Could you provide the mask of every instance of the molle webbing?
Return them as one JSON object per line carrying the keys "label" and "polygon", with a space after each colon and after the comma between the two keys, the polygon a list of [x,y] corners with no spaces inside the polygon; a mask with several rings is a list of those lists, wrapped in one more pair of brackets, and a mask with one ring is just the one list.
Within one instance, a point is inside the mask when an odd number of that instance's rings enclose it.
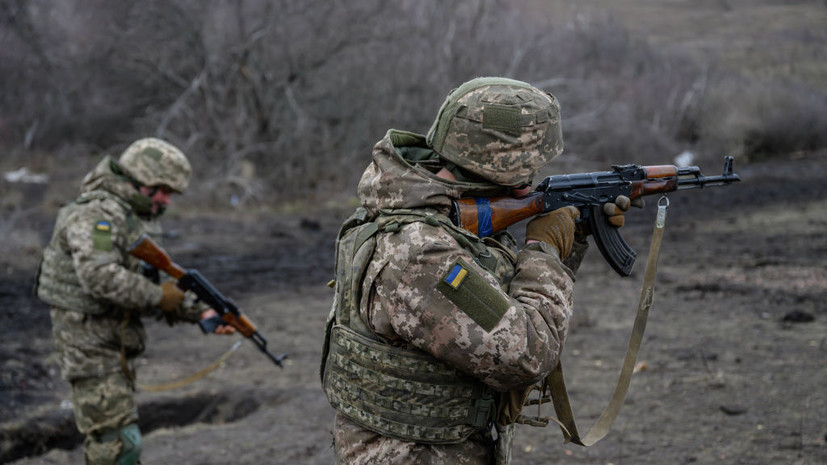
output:
{"label": "molle webbing", "polygon": [[59,308],[91,314],[102,314],[108,311],[111,307],[104,302],[99,301],[90,296],[82,287],[75,271],[71,256],[66,255],[49,245],[44,251],[37,284],[37,296],[46,303]]}
{"label": "molle webbing", "polygon": [[473,433],[486,431],[493,416],[493,391],[482,382],[464,374],[424,352],[393,347],[378,339],[360,315],[361,292],[367,269],[372,260],[378,233],[394,233],[409,223],[423,222],[435,227],[442,227],[485,266],[494,258],[479,239],[453,225],[447,217],[429,209],[402,209],[381,211],[378,217],[372,217],[361,208],[343,224],[336,245],[336,293],[332,310],[326,326],[326,335],[322,358],[322,374],[324,390],[332,406],[352,421],[366,428],[387,436],[415,442],[438,444],[461,442]]}
{"label": "molle webbing", "polygon": [[113,194],[103,191],[91,191],[82,194],[71,204],[65,207],[59,216],[51,242],[44,250],[36,282],[36,295],[45,302],[55,307],[89,314],[98,315],[108,312],[111,308],[110,304],[92,297],[83,288],[77,276],[72,257],[68,252],[64,251],[60,245],[60,237],[72,212],[79,205],[85,204],[95,200],[99,201],[110,200],[118,203],[126,212],[127,233],[130,234],[139,227],[138,220],[134,217],[130,205]]}
{"label": "molle webbing", "polygon": [[493,414],[493,391],[485,385],[426,354],[394,347],[361,335],[345,327],[336,325],[331,331],[329,354],[324,375],[324,387],[331,405],[352,421],[384,435],[411,441],[436,444],[460,442],[472,434],[486,429]]}

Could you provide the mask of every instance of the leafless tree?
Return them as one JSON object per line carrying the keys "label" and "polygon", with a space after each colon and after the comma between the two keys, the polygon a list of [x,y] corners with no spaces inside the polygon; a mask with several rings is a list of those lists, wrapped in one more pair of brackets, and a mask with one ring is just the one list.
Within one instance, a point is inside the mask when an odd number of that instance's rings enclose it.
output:
{"label": "leafless tree", "polygon": [[[115,2],[104,0],[0,0],[0,146],[7,153],[48,152],[73,143],[87,151],[116,151],[135,138],[154,134],[177,143],[193,158],[202,196],[220,203],[266,201],[350,191],[369,160],[370,149],[389,127],[426,132],[445,94],[464,81],[477,76],[498,75],[529,81],[555,94],[562,103],[567,153],[605,163],[661,161],[688,146],[709,142],[727,144],[713,129],[724,126],[713,119],[726,98],[711,90],[722,81],[712,69],[696,65],[688,56],[664,55],[631,35],[609,15],[568,15],[564,2],[550,2],[540,11],[534,3],[502,0],[370,0],[348,1],[314,0],[146,0],[139,2]],[[814,103],[807,119],[817,134],[827,119]],[[741,133],[771,130],[766,118],[741,129]],[[809,101],[823,102],[825,93],[815,91]],[[788,144],[792,140],[778,137],[773,144]],[[811,146],[824,141],[810,137]]]}

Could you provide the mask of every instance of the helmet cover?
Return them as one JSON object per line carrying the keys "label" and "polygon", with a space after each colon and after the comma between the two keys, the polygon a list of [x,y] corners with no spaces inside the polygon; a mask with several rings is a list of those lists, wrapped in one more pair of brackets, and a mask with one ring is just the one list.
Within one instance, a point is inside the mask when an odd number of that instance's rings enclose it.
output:
{"label": "helmet cover", "polygon": [[147,186],[165,186],[179,193],[183,192],[187,188],[191,170],[191,166],[187,158],[178,148],[163,140],[155,138],[146,138],[135,141],[121,155],[119,161],[120,166],[126,174],[141,184]]}
{"label": "helmet cover", "polygon": [[529,184],[535,172],[558,156],[563,150],[559,103],[554,96],[524,82],[505,78],[489,78],[475,78],[463,84],[448,95],[427,135],[427,142],[441,157],[472,173],[497,184],[514,187]]}

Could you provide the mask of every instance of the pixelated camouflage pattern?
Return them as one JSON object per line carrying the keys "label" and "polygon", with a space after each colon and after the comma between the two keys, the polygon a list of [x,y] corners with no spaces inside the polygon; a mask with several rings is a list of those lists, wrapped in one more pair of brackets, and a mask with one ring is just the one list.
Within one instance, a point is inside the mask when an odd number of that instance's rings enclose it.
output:
{"label": "pixelated camouflage pattern", "polygon": [[168,142],[155,138],[144,138],[134,142],[120,155],[119,164],[126,173],[144,186],[166,186],[180,193],[186,190],[191,172],[191,166],[185,155],[179,149]]}
{"label": "pixelated camouflage pattern", "polygon": [[576,233],[572,248],[570,255],[563,260],[564,265],[570,269],[574,274],[578,271],[581,264],[589,247],[586,236]]}
{"label": "pixelated camouflage pattern", "polygon": [[[326,331],[321,370],[324,390],[331,405],[353,421],[381,434],[409,441],[433,443],[458,443],[477,431],[485,430],[493,414],[493,396],[490,388],[449,366],[417,351],[390,346],[378,339],[359,316],[360,286],[375,249],[375,234],[378,230],[395,229],[401,224],[417,221],[434,221],[439,215],[432,209],[426,209],[430,216],[418,215],[419,210],[395,210],[394,214],[383,214],[374,222],[365,208],[359,208],[343,225],[336,244],[335,289],[334,300]],[[442,221],[449,224],[448,218],[443,216]]]}
{"label": "pixelated camouflage pattern", "polygon": [[426,168],[406,161],[399,152],[401,147],[426,147],[425,136],[392,129],[373,147],[373,160],[362,176],[357,189],[362,205],[374,216],[382,209],[417,208],[431,208],[446,214],[450,211],[452,199],[468,195],[483,196],[503,195],[507,192],[500,186],[496,184],[475,183],[445,180],[436,176]]}
{"label": "pixelated camouflage pattern", "polygon": [[[157,221],[144,219],[132,213],[127,201],[135,192],[134,186],[111,170],[111,159],[105,158],[84,179],[81,197],[92,197],[86,202],[68,204],[58,215],[51,241],[44,251],[44,259],[41,264],[37,288],[37,295],[52,306],[53,335],[62,375],[69,380],[90,377],[100,377],[121,371],[120,350],[122,345],[130,361],[144,350],[146,336],[140,316],[158,316],[160,311],[155,308],[161,297],[160,287],[141,274],[140,261],[127,253],[127,249],[141,233],[147,233],[159,240],[161,229]],[[110,226],[111,249],[107,250],[96,249],[94,233],[98,221],[107,221]],[[180,320],[197,321],[202,307],[189,301],[189,305],[180,307],[176,316]]]}
{"label": "pixelated camouflage pattern", "polygon": [[[66,308],[70,310],[99,312],[115,307],[133,309],[150,309],[160,300],[160,288],[140,274],[140,262],[125,251],[142,233],[156,234],[161,231],[158,222],[143,220],[132,212],[127,199],[134,195],[135,188],[112,173],[108,160],[104,159],[85,179],[81,188],[83,201],[70,204],[59,212],[51,240],[43,256],[55,261],[45,261],[41,268],[39,292],[47,301],[61,307],[69,307],[59,300],[62,294],[81,293],[100,308]],[[95,246],[96,225],[102,221],[108,223],[111,246],[110,250],[101,250]],[[43,294],[53,290],[56,295],[51,300]]]}
{"label": "pixelated camouflage pattern", "polygon": [[78,379],[71,383],[73,408],[76,422],[79,431],[85,435],[94,434],[99,435],[136,422],[138,418],[137,407],[133,397],[133,388],[131,383],[122,372],[118,372],[104,376]]}
{"label": "pixelated camouflage pattern", "polygon": [[524,82],[501,78],[478,78],[467,82],[449,94],[427,136],[428,142],[442,157],[471,172],[493,183],[508,186],[520,186],[530,183],[535,172],[558,156],[563,150],[560,107],[555,97]]}
{"label": "pixelated camouflage pattern", "polygon": [[[568,271],[560,262],[554,249],[543,243],[526,247],[518,254],[514,277],[510,283],[502,283],[475,262],[474,257],[441,228],[421,223],[413,223],[393,234],[382,234],[377,239],[376,259],[371,264],[363,289],[363,317],[378,335],[391,342],[415,347],[472,375],[500,391],[517,389],[540,380],[554,367],[567,330],[571,307],[572,279]],[[470,317],[435,289],[441,278],[447,275],[459,258],[470,264],[473,270],[487,279],[492,287],[496,287],[509,302],[510,307],[491,332],[486,332]]]}
{"label": "pixelated camouflage pattern", "polygon": [[[435,445],[404,441],[387,437],[366,429],[347,419],[338,411],[335,416],[334,425],[335,461],[336,465],[404,465],[417,464],[440,465],[492,465],[494,439],[489,435],[477,434],[460,443]],[[341,446],[347,443],[347,447]]]}
{"label": "pixelated camouflage pattern", "polygon": [[[379,338],[394,346],[420,351],[442,361],[500,391],[519,389],[541,380],[556,365],[567,331],[572,309],[573,275],[560,261],[555,249],[543,243],[532,244],[515,255],[489,242],[489,249],[498,263],[496,275],[478,265],[474,256],[441,227],[415,221],[394,232],[377,234],[375,254],[362,285],[361,317]],[[360,181],[359,190],[363,206],[371,211],[387,208],[413,208],[430,207],[446,211],[450,197],[459,197],[467,193],[456,184],[423,174],[400,158],[388,136],[374,148],[373,162]],[[337,414],[335,440],[337,463],[490,463],[494,443],[477,437],[454,445],[423,445],[382,436],[355,424]],[[436,289],[439,281],[460,257],[469,264],[509,303],[503,318],[487,332]]]}
{"label": "pixelated camouflage pattern", "polygon": [[138,414],[131,383],[121,372],[98,378],[85,378],[72,382],[72,401],[75,420],[78,430],[85,435],[84,452],[86,465],[114,465],[124,446],[120,438],[115,434],[119,428],[138,422]]}
{"label": "pixelated camouflage pattern", "polygon": [[433,444],[461,442],[471,435],[486,429],[493,415],[493,391],[478,381],[441,362],[416,351],[391,346],[362,335],[344,325],[337,325],[331,329],[329,349],[324,369],[324,388],[331,405],[351,420],[381,434],[409,441]]}

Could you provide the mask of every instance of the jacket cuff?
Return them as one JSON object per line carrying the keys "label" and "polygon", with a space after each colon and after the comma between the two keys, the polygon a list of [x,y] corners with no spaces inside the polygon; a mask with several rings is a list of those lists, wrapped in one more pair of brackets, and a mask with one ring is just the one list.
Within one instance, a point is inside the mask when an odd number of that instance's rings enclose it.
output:
{"label": "jacket cuff", "polygon": [[553,258],[554,263],[558,265],[574,281],[574,273],[560,258],[557,248],[543,241],[538,242],[534,242],[525,246],[519,254],[518,258],[527,252],[540,252],[549,255]]}

